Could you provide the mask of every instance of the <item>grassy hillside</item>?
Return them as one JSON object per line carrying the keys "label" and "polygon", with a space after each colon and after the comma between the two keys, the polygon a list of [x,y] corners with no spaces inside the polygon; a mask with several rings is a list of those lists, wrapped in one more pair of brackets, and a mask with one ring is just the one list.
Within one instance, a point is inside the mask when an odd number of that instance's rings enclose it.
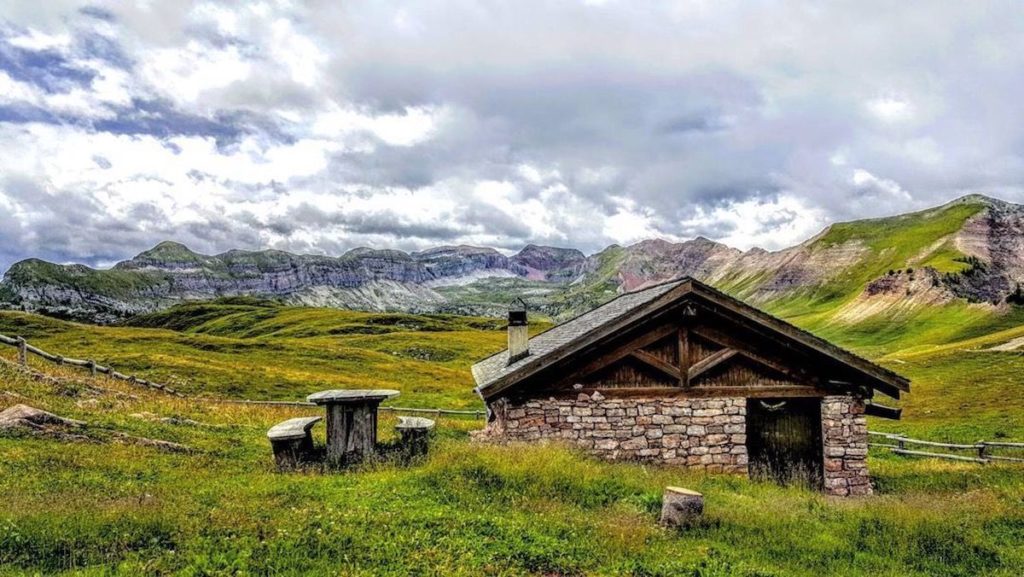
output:
{"label": "grassy hillside", "polygon": [[[407,468],[387,461],[344,473],[275,473],[264,433],[271,424],[308,410],[214,405],[168,397],[52,368],[62,379],[55,383],[38,382],[0,363],[0,408],[23,401],[91,424],[77,441],[6,434],[0,437],[0,575],[471,575],[814,576],[825,575],[920,576],[1019,575],[1024,569],[1024,510],[1019,506],[1024,484],[1020,469],[902,460],[879,454],[869,459],[879,494],[873,499],[838,501],[804,490],[667,468],[598,462],[559,447],[493,447],[468,444],[465,431],[477,425],[472,421],[441,420],[430,457]],[[707,500],[705,520],[688,530],[665,530],[656,525],[661,492],[665,485],[683,485],[704,492]],[[188,444],[196,453],[167,453],[155,448],[116,441],[112,431]],[[392,437],[393,418],[384,417],[380,426],[385,441]]]}
{"label": "grassy hillside", "polygon": [[64,355],[92,359],[122,371],[166,383],[186,393],[256,399],[301,399],[311,392],[327,388],[394,388],[402,391],[401,406],[479,407],[468,365],[502,348],[506,339],[501,320],[438,315],[378,314],[325,309],[289,307],[247,299],[235,299],[221,303],[195,303],[137,319],[138,327],[101,327],[70,323],[24,313],[0,312],[0,333],[23,336],[38,346]]}
{"label": "grassy hillside", "polygon": [[[134,319],[132,327],[100,327],[71,323],[23,313],[0,312],[0,333],[23,336],[46,349],[68,356],[89,358],[127,372],[170,385],[189,394],[216,397],[293,400],[325,388],[396,388],[403,393],[392,405],[481,409],[469,368],[472,363],[504,347],[505,337],[502,320],[442,315],[383,314],[283,306],[272,302],[238,298],[212,303],[194,303]],[[967,441],[1005,437],[1024,440],[1024,350],[983,351],[1024,335],[1024,319],[1019,311],[1005,316],[979,314],[976,306],[963,305],[930,311],[900,324],[874,318],[856,326],[817,321],[813,316],[792,319],[799,325],[911,378],[913,392],[904,399],[905,419],[898,423],[877,421],[875,428],[907,432],[930,438]],[[549,326],[537,321],[531,328],[535,333]]]}
{"label": "grassy hillside", "polygon": [[[913,270],[931,266],[941,273],[958,273],[969,266],[957,259],[965,256],[954,247],[953,237],[971,217],[986,209],[989,201],[983,197],[970,197],[926,211],[890,217],[834,224],[805,247],[813,254],[845,246],[862,250],[857,260],[842,268],[842,274],[810,289],[796,291],[765,303],[766,308],[775,314],[787,317],[805,317],[808,323],[822,324],[832,318],[836,311],[858,297],[869,283],[894,271]],[[760,279],[745,278],[722,287],[742,297],[756,288]],[[884,314],[879,317],[884,320],[888,315]]]}

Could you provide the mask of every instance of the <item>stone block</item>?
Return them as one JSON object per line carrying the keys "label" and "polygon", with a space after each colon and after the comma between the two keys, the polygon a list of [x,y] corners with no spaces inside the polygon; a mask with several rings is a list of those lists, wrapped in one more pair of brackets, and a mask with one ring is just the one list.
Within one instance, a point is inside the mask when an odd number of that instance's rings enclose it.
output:
{"label": "stone block", "polygon": [[710,434],[706,436],[706,443],[710,446],[720,445],[725,444],[729,442],[729,436],[724,434]]}

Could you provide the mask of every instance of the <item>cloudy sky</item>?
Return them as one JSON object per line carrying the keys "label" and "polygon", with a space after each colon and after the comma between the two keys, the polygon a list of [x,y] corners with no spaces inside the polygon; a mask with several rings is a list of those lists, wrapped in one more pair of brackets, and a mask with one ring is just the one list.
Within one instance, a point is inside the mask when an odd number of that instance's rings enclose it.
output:
{"label": "cloudy sky", "polygon": [[61,0],[4,0],[0,8],[0,270],[26,256],[105,265],[172,238],[203,252],[274,247],[297,252],[336,254],[357,246],[415,248],[462,242],[515,250],[529,242],[578,247],[586,252],[652,237],[676,240],[702,235],[742,248],[780,248],[805,239],[830,222],[920,209],[975,191],[1024,202],[1024,4],[1018,2],[811,2],[457,1],[184,2],[165,0],[88,4]]}

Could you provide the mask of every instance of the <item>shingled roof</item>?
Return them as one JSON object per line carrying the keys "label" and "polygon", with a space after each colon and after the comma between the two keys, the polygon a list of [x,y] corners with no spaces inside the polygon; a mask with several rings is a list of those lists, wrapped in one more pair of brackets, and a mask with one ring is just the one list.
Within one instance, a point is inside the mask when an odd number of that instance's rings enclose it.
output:
{"label": "shingled roof", "polygon": [[508,363],[508,351],[504,350],[473,365],[472,372],[480,393],[485,399],[529,376],[553,361],[569,356],[602,335],[609,334],[632,323],[636,318],[668,305],[689,294],[728,308],[782,338],[831,357],[865,376],[866,384],[897,398],[900,391],[909,391],[909,381],[903,377],[721,292],[692,278],[686,277],[624,294],[592,310],[538,334],[529,340],[529,355],[513,363]]}

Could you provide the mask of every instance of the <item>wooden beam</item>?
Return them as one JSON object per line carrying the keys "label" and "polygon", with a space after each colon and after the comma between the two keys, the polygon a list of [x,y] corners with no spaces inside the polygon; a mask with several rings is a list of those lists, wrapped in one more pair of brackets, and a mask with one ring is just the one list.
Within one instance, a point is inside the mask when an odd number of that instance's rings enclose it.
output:
{"label": "wooden beam", "polygon": [[712,329],[702,327],[693,329],[695,334],[707,340],[724,347],[736,349],[741,355],[748,359],[789,377],[800,383],[808,383],[813,382],[812,378],[800,371],[752,351],[745,347],[743,342],[725,333]]}
{"label": "wooden beam", "polygon": [[737,350],[728,348],[716,352],[693,364],[688,370],[688,381],[692,381],[704,373],[724,362],[739,354]]}
{"label": "wooden beam", "polygon": [[878,417],[896,420],[901,419],[902,408],[893,408],[868,401],[865,406],[865,414]]}
{"label": "wooden beam", "polygon": [[677,387],[591,387],[552,394],[562,398],[575,398],[581,393],[590,395],[597,391],[607,398],[703,398],[726,397],[761,398],[785,398],[806,397],[821,398],[828,394],[823,390],[808,386],[722,386],[718,387],[692,386],[684,389]]}
{"label": "wooden beam", "polygon": [[677,329],[674,325],[666,324],[643,334],[629,342],[623,344],[610,351],[591,360],[559,381],[570,385],[619,360],[629,355],[633,352],[651,344],[669,335]]}
{"label": "wooden beam", "polygon": [[[590,331],[586,335],[573,339],[545,355],[539,355],[521,367],[491,382],[479,390],[485,399],[494,398],[506,389],[526,382],[532,377],[566,361],[587,353],[589,349],[617,335],[634,330],[642,326],[669,315],[678,309],[671,306],[692,289],[692,279],[684,279],[665,293],[621,316]],[[675,319],[672,330],[679,320]],[[574,374],[573,378],[581,378]]]}
{"label": "wooden beam", "polygon": [[662,373],[674,381],[679,379],[680,371],[678,367],[674,366],[651,354],[639,349],[631,352],[629,356]]}
{"label": "wooden beam", "polygon": [[679,328],[678,335],[678,353],[679,379],[681,387],[688,387],[690,383],[688,372],[691,364],[689,336],[689,329],[684,326]]}
{"label": "wooden beam", "polygon": [[[910,391],[910,381],[903,377],[809,333],[699,282],[693,282],[691,286],[691,292],[701,297],[713,305],[717,305],[742,324],[758,326],[768,331],[767,337],[777,341],[776,335],[781,334],[794,343],[810,349],[867,375],[877,381],[875,388],[895,398],[899,398],[899,391]],[[756,331],[763,334],[763,330]]]}

